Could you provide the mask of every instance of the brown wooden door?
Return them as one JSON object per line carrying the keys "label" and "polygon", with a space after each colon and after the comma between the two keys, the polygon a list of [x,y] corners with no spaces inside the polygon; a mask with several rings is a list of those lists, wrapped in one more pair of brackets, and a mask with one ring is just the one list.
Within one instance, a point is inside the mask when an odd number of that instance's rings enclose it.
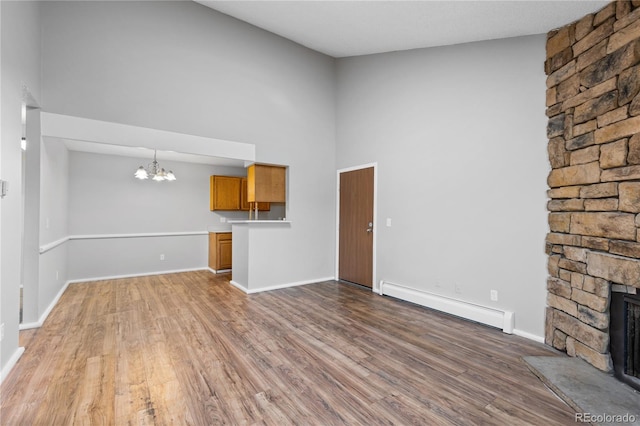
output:
{"label": "brown wooden door", "polygon": [[373,223],[374,169],[372,167],[363,169],[340,173],[339,256],[339,279],[370,287],[373,283]]}

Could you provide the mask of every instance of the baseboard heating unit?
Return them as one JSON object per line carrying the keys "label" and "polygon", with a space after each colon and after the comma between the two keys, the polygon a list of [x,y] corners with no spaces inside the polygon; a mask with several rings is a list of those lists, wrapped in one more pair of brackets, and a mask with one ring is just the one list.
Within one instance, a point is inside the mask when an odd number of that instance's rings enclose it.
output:
{"label": "baseboard heating unit", "polygon": [[386,295],[456,316],[501,329],[505,333],[512,334],[514,327],[514,313],[511,311],[504,311],[467,302],[411,288],[386,281],[381,281],[378,290],[380,295]]}

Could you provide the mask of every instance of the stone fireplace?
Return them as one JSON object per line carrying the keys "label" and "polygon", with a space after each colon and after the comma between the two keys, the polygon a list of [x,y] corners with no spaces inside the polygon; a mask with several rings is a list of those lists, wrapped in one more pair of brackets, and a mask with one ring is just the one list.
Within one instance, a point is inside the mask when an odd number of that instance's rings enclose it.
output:
{"label": "stone fireplace", "polygon": [[611,308],[612,292],[640,295],[640,0],[612,2],[598,12],[548,34],[545,70],[547,77],[548,154],[552,170],[548,178],[549,190],[548,217],[550,232],[545,240],[549,271],[545,339],[546,343],[573,356],[582,358],[600,370],[611,372],[613,368],[610,343]]}

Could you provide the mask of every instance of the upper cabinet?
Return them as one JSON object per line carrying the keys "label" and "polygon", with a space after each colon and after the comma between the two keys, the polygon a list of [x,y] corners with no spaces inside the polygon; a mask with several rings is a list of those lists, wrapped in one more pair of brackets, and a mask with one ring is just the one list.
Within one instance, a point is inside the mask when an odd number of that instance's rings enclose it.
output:
{"label": "upper cabinet", "polygon": [[272,203],[286,203],[286,167],[282,166],[259,164],[253,164],[247,168],[247,177],[214,175],[210,177],[210,210],[217,210],[236,211],[240,210],[249,211],[264,211],[269,211]]}
{"label": "upper cabinet", "polygon": [[[248,179],[244,177],[214,175],[210,177],[210,210],[243,211],[255,210],[255,204],[248,201]],[[270,203],[266,202],[257,202],[258,211],[270,211]]]}
{"label": "upper cabinet", "polygon": [[240,196],[241,192],[241,178],[229,176],[221,176],[215,175],[210,177],[210,210],[240,210],[241,206],[241,200]]}
{"label": "upper cabinet", "polygon": [[[248,201],[248,178],[241,178],[241,210],[246,211],[255,209],[255,204]],[[258,202],[257,205],[259,211],[270,211],[270,203],[266,202]]]}
{"label": "upper cabinet", "polygon": [[258,164],[254,164],[248,167],[247,180],[248,185],[247,190],[247,196],[248,202],[269,202],[282,203],[286,202],[286,167],[282,166]]}

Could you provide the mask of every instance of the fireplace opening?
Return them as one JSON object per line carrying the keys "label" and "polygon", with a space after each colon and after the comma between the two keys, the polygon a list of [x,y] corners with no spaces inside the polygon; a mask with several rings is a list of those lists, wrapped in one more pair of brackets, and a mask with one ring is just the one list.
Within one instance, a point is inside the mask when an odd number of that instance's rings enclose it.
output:
{"label": "fireplace opening", "polygon": [[612,358],[614,366],[614,373],[615,377],[634,388],[640,391],[640,296],[630,294],[613,292],[611,302],[611,334],[610,346]]}

